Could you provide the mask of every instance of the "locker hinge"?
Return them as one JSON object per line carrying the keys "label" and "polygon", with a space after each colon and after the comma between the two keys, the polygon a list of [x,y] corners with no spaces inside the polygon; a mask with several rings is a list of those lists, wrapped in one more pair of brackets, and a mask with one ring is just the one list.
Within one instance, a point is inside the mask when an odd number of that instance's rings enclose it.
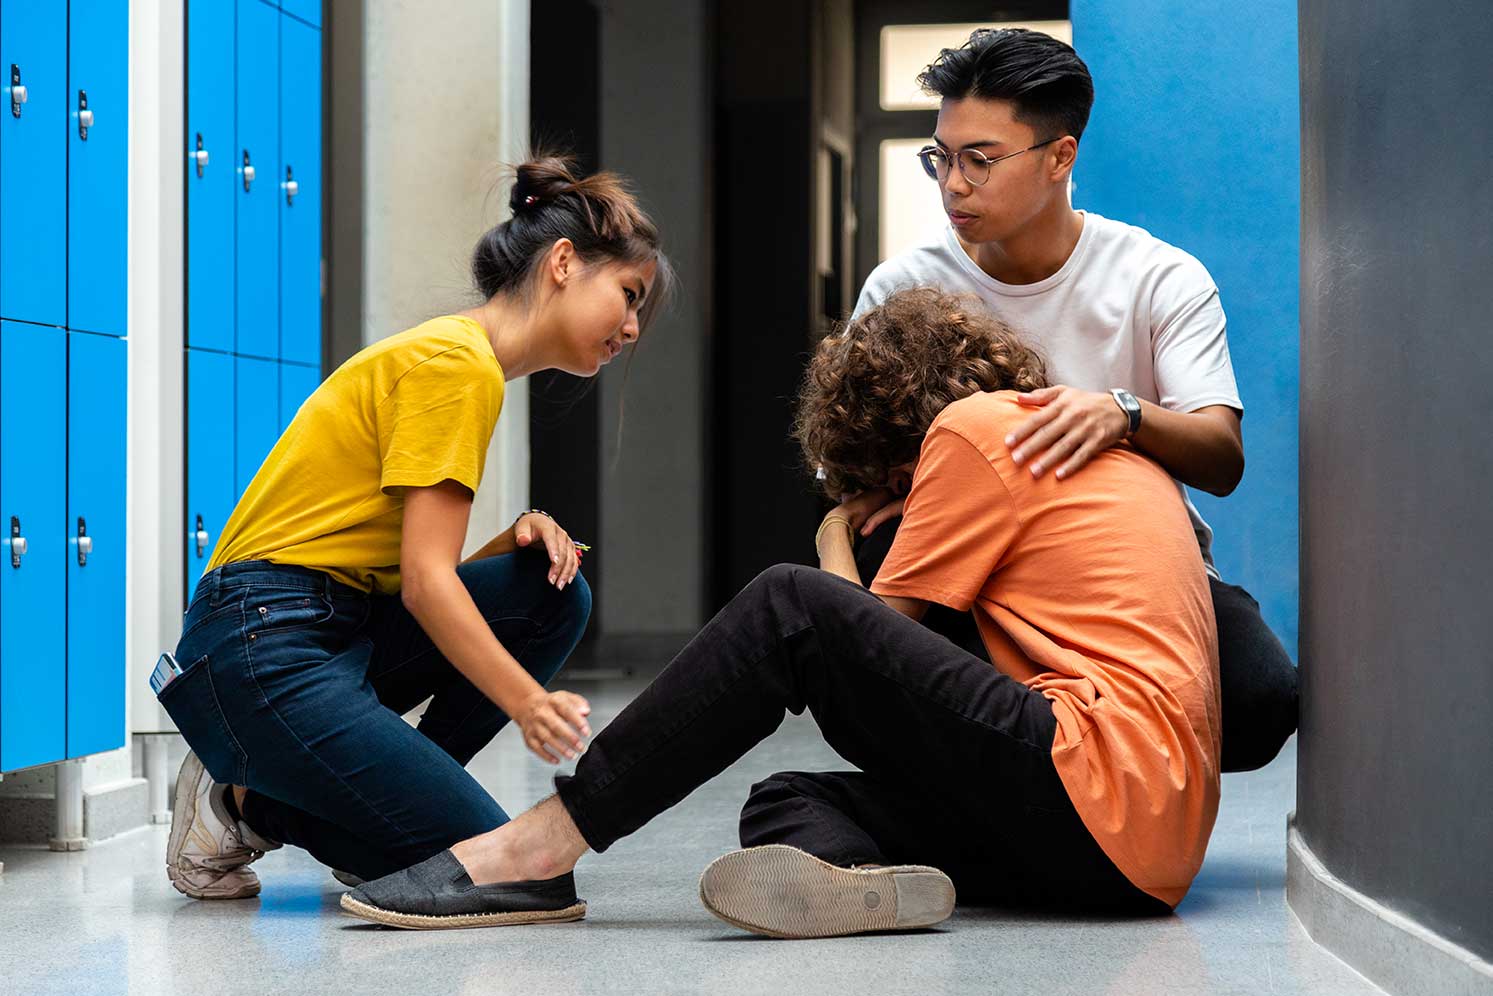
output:
{"label": "locker hinge", "polygon": [[285,182],[284,186],[286,194],[286,202],[288,206],[292,206],[294,197],[298,194],[299,187],[298,182],[294,180],[292,166],[287,163]]}
{"label": "locker hinge", "polygon": [[87,567],[87,559],[93,548],[93,542],[92,537],[88,536],[85,518],[79,515],[78,520],[77,537],[78,563],[80,567]]}
{"label": "locker hinge", "polygon": [[251,163],[250,150],[244,149],[242,159],[243,189],[247,192],[251,190],[251,185],[255,178],[256,172],[254,167]]}
{"label": "locker hinge", "polygon": [[22,114],[21,105],[27,102],[28,98],[27,90],[21,81],[21,72],[18,64],[11,64],[10,71],[11,111],[14,117],[20,118]]}
{"label": "locker hinge", "polygon": [[27,542],[21,533],[21,524],[18,517],[12,515],[10,534],[11,562],[12,568],[21,568],[21,558],[27,551]]}
{"label": "locker hinge", "polygon": [[78,111],[79,135],[81,140],[87,141],[89,129],[93,126],[94,120],[93,112],[89,109],[86,91],[79,89],[78,94]]}
{"label": "locker hinge", "polygon": [[200,514],[195,516],[195,529],[193,534],[196,550],[196,554],[199,558],[203,556],[209,539],[209,535],[205,529],[203,518]]}

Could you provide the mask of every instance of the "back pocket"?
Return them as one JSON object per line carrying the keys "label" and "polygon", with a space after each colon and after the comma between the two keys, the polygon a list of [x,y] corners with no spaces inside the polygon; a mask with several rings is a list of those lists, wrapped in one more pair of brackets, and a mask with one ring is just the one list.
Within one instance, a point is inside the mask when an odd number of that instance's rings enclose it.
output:
{"label": "back pocket", "polygon": [[216,695],[211,673],[211,662],[208,655],[203,655],[160,691],[158,700],[214,781],[226,784],[243,784],[246,772],[247,759],[226,723]]}

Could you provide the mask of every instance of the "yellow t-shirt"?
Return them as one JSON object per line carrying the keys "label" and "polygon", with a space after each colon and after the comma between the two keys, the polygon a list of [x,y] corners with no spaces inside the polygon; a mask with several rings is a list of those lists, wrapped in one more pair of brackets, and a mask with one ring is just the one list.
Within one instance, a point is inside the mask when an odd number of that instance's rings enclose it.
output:
{"label": "yellow t-shirt", "polygon": [[225,526],[207,569],[253,559],[314,568],[363,591],[398,592],[404,487],[430,486],[450,478],[476,492],[504,396],[504,375],[482,326],[467,317],[453,315],[436,318],[365,348],[337,369],[306,401],[257,472]]}

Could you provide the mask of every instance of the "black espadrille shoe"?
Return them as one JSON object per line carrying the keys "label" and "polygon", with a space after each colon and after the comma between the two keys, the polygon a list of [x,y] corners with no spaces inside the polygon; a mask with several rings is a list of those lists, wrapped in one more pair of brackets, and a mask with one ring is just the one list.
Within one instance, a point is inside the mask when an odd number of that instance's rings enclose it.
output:
{"label": "black espadrille shoe", "polygon": [[573,873],[542,881],[524,881],[475,886],[458,859],[447,849],[426,860],[400,871],[366,883],[341,896],[341,908],[349,914],[378,924],[408,929],[443,929],[572,921],[585,917],[586,904],[576,896]]}

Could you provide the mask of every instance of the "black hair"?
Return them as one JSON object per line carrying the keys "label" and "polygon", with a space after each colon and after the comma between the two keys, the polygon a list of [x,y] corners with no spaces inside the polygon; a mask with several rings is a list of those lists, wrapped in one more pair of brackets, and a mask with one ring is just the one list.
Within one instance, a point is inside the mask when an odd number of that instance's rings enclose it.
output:
{"label": "black hair", "polygon": [[501,293],[527,294],[532,276],[557,241],[569,238],[583,262],[642,262],[654,259],[658,265],[653,288],[639,313],[639,325],[646,327],[673,290],[674,274],[667,258],[661,251],[659,231],[620,176],[606,171],[578,178],[571,157],[541,154],[515,167],[515,181],[509,198],[512,217],[488,230],[478,241],[472,257],[472,277],[484,300]]}
{"label": "black hair", "polygon": [[918,83],[927,94],[955,100],[971,97],[1011,101],[1017,119],[1032,126],[1041,140],[1069,135],[1080,140],[1094,101],[1093,80],[1086,65],[1071,46],[1042,32],[1018,28],[994,29],[978,29],[958,49],[943,49],[937,59],[918,76]]}

